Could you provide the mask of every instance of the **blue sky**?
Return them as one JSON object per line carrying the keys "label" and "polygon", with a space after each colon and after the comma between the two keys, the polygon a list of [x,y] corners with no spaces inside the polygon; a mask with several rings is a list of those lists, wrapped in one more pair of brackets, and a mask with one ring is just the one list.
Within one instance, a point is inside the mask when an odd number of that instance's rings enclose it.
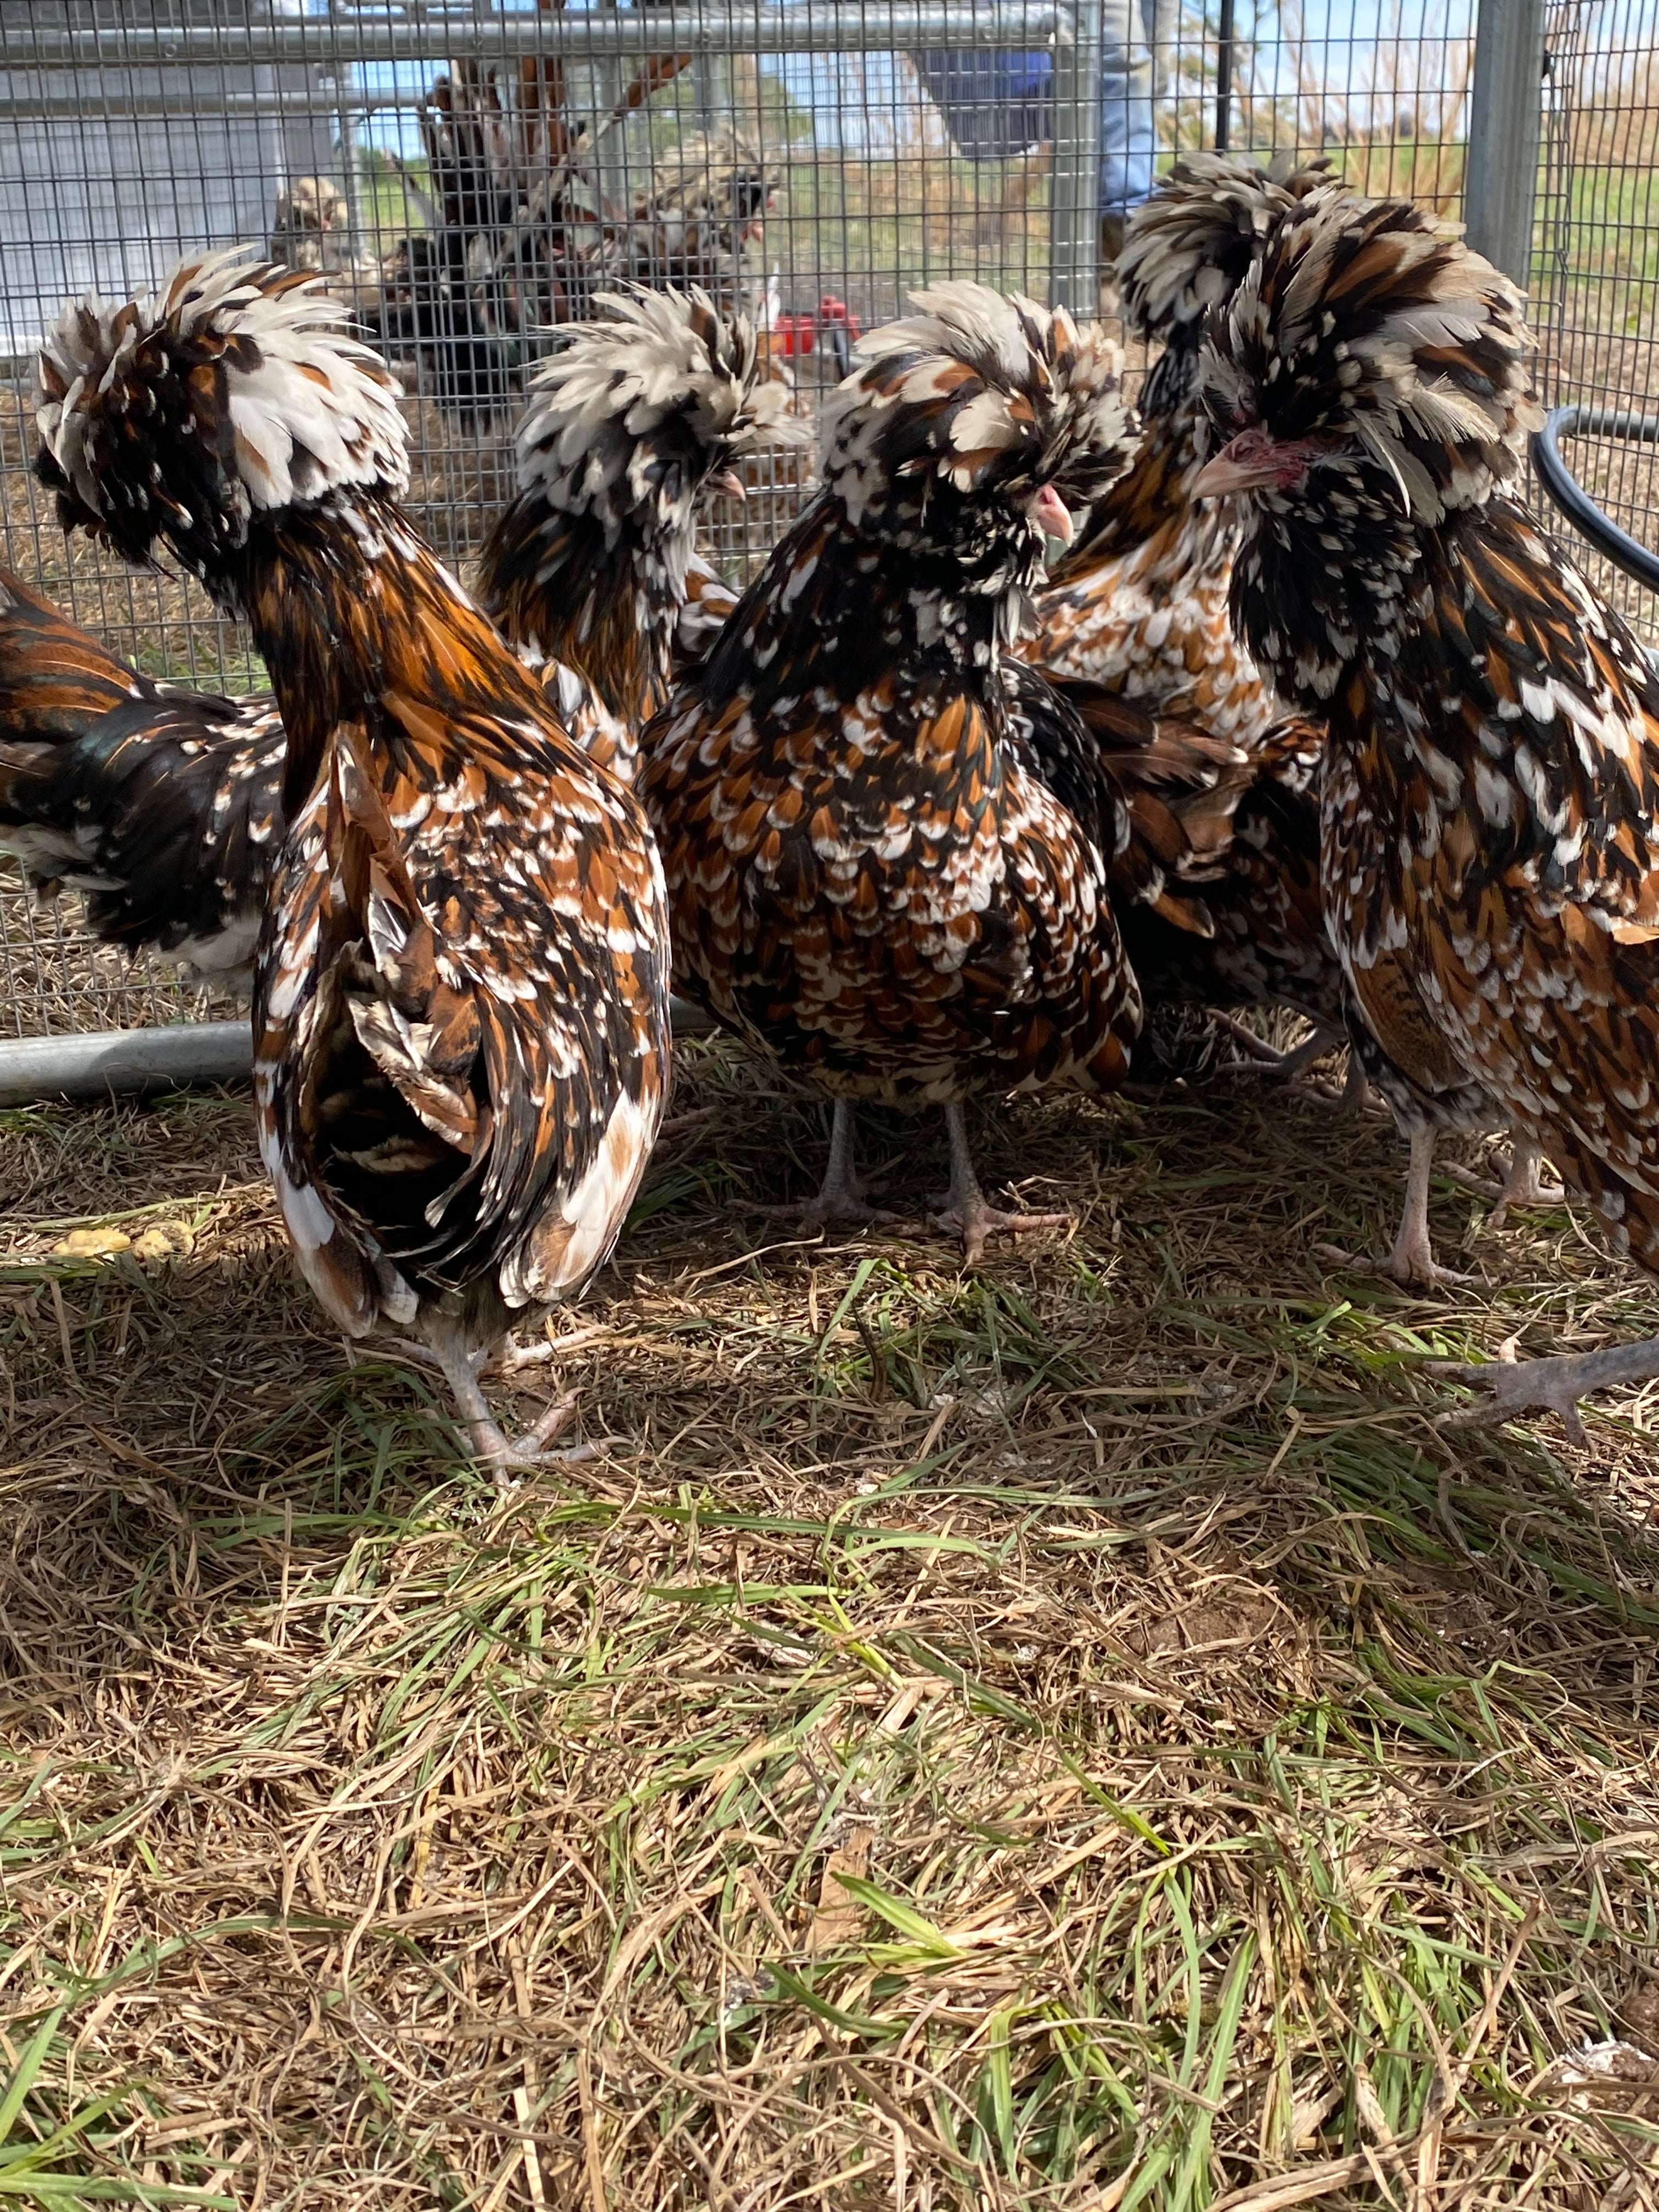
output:
{"label": "blue sky", "polygon": [[[1390,112],[1401,94],[1432,95],[1451,73],[1443,41],[1460,41],[1470,34],[1477,0],[1304,0],[1302,5],[1254,7],[1244,0],[1237,9],[1237,34],[1256,43],[1261,89],[1289,91],[1297,86],[1296,49],[1285,37],[1300,35],[1303,87],[1316,77],[1339,95],[1351,92],[1355,108],[1370,106],[1374,88]],[[865,57],[862,67],[830,57],[789,56],[762,64],[781,77],[795,100],[812,110],[820,140],[859,144],[885,136],[881,118],[890,114],[896,88],[890,63],[884,57]],[[378,112],[368,124],[366,137],[410,154],[419,151],[413,113],[405,109]],[[378,91],[393,89],[394,72],[388,68],[365,71],[365,86]],[[1659,0],[1614,0],[1613,13],[1651,13]],[[430,71],[404,70],[395,76],[398,88],[411,94]],[[586,12],[595,0],[568,0],[568,12]],[[535,0],[502,0],[506,8],[532,7]],[[1188,22],[1193,26],[1196,10],[1188,5]]]}

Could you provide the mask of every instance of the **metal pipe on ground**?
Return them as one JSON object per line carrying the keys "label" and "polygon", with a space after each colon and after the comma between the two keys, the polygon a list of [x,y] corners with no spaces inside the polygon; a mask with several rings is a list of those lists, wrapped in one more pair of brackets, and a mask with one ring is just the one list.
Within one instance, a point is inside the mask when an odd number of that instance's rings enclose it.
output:
{"label": "metal pipe on ground", "polygon": [[[0,1041],[0,1108],[35,1104],[54,1100],[142,1095],[189,1087],[243,1084],[249,1079],[252,1060],[251,1031],[246,1021],[230,1020],[179,1024],[95,1033]],[[708,1034],[714,1025],[702,1010],[676,998],[671,1004],[674,1034],[678,1038]]]}

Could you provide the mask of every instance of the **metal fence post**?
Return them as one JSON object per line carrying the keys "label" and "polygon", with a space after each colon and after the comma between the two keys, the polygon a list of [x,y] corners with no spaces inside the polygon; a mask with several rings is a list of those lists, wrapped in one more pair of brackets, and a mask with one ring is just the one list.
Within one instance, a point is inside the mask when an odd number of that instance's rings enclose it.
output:
{"label": "metal fence post", "polygon": [[1527,290],[1530,279],[1541,129],[1546,0],[1480,0],[1476,39],[1465,192],[1466,234],[1469,244]]}
{"label": "metal fence post", "polygon": [[1216,39],[1216,65],[1215,85],[1216,108],[1214,148],[1218,154],[1230,151],[1233,53],[1235,36],[1235,0],[1219,0]]}
{"label": "metal fence post", "polygon": [[1050,301],[1092,318],[1098,310],[1100,234],[1099,192],[1103,0],[1060,0],[1054,60],[1054,127],[1050,219]]}

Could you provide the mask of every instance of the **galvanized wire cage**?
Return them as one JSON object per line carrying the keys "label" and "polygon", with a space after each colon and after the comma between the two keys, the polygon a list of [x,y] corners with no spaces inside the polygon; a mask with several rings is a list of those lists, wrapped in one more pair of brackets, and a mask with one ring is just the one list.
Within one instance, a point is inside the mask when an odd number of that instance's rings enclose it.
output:
{"label": "galvanized wire cage", "polygon": [[[188,248],[245,240],[323,273],[398,366],[416,441],[415,507],[436,544],[465,569],[511,486],[511,432],[526,374],[607,280],[699,281],[768,325],[808,408],[840,372],[850,337],[896,311],[916,283],[962,275],[1093,310],[1121,204],[1177,146],[1325,149],[1350,185],[1463,211],[1478,60],[1473,0],[1352,0],[1349,8],[1182,0],[675,0],[669,5],[562,7],[541,0],[43,0],[0,11],[0,556],[150,673],[248,692],[264,681],[246,641],[180,578],[131,575],[83,542],[67,546],[30,475],[32,350],[67,297],[149,284]],[[1640,410],[1654,392],[1659,208],[1655,0],[1554,0],[1541,78],[1535,52],[1508,52],[1511,132],[1487,90],[1488,144],[1511,156],[1543,118],[1534,216],[1534,296],[1545,394]],[[91,947],[69,908],[32,915],[0,861],[0,1040],[224,1013],[176,981]],[[1655,447],[1590,438],[1573,450],[1585,483],[1638,538],[1656,536]],[[745,506],[718,519],[712,549],[734,576],[746,574],[792,517],[808,464],[781,455]],[[1615,593],[1644,618],[1649,596],[1618,578]],[[1495,154],[1476,161],[1477,189],[1502,167]]]}
{"label": "galvanized wire cage", "polygon": [[[702,283],[769,325],[806,407],[842,372],[850,337],[896,311],[916,283],[958,274],[1094,307],[1098,254],[1099,9],[1015,0],[752,7],[714,1],[626,9],[356,4],[357,0],[51,0],[0,10],[0,556],[152,674],[248,692],[264,679],[245,640],[183,579],[132,576],[83,541],[66,545],[30,476],[32,354],[46,321],[89,285],[114,295],[155,282],[187,248],[246,240],[323,274],[398,368],[415,440],[414,507],[440,550],[465,569],[512,487],[510,438],[526,380],[557,330],[614,278]],[[78,935],[70,910],[33,915],[0,872],[0,1036],[82,1031],[215,1011],[161,971],[131,970]],[[740,576],[782,532],[799,501],[803,464],[790,454],[715,528],[714,551]]]}
{"label": "galvanized wire cage", "polygon": [[[1548,404],[1580,403],[1601,410],[1651,413],[1659,390],[1659,18],[1650,0],[1555,0],[1547,15],[1545,137],[1532,309],[1541,343],[1540,389]],[[1659,473],[1654,445],[1626,437],[1600,434],[1574,439],[1568,458],[1579,483],[1623,529],[1648,546],[1659,546]],[[1651,640],[1659,640],[1659,597],[1577,547],[1595,580]]]}

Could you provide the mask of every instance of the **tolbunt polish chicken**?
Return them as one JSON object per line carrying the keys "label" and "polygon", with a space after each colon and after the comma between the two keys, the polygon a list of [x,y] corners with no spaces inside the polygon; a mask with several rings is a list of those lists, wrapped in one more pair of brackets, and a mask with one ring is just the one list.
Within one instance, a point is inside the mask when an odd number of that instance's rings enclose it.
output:
{"label": "tolbunt polish chicken", "polygon": [[1291,1074],[1328,1048],[1345,1024],[1341,975],[1322,923],[1318,884],[1317,769],[1323,748],[1323,722],[1291,711],[1231,628],[1227,597],[1239,532],[1226,508],[1192,498],[1206,427],[1196,372],[1206,313],[1225,304],[1281,222],[1313,191],[1334,190],[1324,158],[1297,169],[1283,156],[1267,169],[1247,157],[1195,152],[1178,161],[1128,223],[1116,276],[1127,329],[1159,350],[1140,398],[1145,427],[1131,467],[1099,502],[1039,594],[1037,631],[1020,649],[1056,681],[1082,679],[1240,748],[1254,772],[1237,797],[1231,845],[1206,865],[1204,898],[1213,927],[1205,934],[1174,928],[1155,907],[1121,907],[1126,945],[1150,1006],[1174,1002],[1226,1010],[1287,1006],[1316,1024],[1308,1046],[1282,1060],[1246,1030],[1233,1030],[1255,1057]]}
{"label": "tolbunt polish chicken", "polygon": [[[809,434],[778,384],[757,381],[752,333],[693,296],[599,301],[604,320],[573,327],[568,348],[533,388],[520,441],[526,489],[488,541],[483,583],[498,623],[548,689],[556,715],[592,757],[628,778],[641,726],[665,696],[669,649],[706,649],[737,598],[692,548],[698,501],[757,446],[797,444]],[[229,985],[247,981],[271,868],[281,844],[284,732],[270,696],[236,702],[143,678],[9,573],[0,569],[0,850],[15,853],[37,896],[81,890],[93,934],[131,953],[150,951]]]}
{"label": "tolbunt polish chicken", "polygon": [[[810,427],[787,411],[787,388],[763,379],[753,328],[745,317],[723,313],[698,290],[600,295],[593,320],[574,325],[532,381],[516,440],[520,493],[492,529],[481,561],[481,600],[510,643],[529,661],[559,664],[564,714],[592,756],[630,781],[640,730],[666,701],[677,641],[693,586],[699,607],[736,605],[702,562],[692,571],[697,514],[706,492],[744,495],[738,465],[761,446],[804,443]],[[592,689],[590,700],[576,696],[578,680]]]}
{"label": "tolbunt polish chicken", "polygon": [[[962,283],[917,295],[915,313],[865,337],[826,422],[823,487],[744,597],[708,662],[683,682],[643,744],[640,787],[665,854],[679,986],[724,1024],[829,1092],[836,1107],[830,1168],[809,1218],[869,1218],[853,1166],[853,1109],[861,1099],[945,1108],[953,1176],[941,1212],[974,1261],[989,1233],[1037,1222],[987,1205],[969,1156],[962,1101],[975,1094],[1047,1085],[1106,1091],[1123,1079],[1140,1011],[1108,896],[1104,855],[1120,836],[1115,797],[1089,771],[1068,805],[1015,726],[1001,667],[1041,569],[1045,538],[1072,527],[1059,484],[1096,494],[1124,463],[1130,435],[1115,345],[1057,311]],[[1078,811],[1112,814],[1109,834],[1085,826]]]}
{"label": "tolbunt polish chicken", "polygon": [[[1348,979],[1396,1066],[1433,1095],[1483,1101],[1547,1153],[1592,1203],[1616,1251],[1659,1269],[1659,680],[1630,629],[1510,495],[1537,410],[1529,395],[1522,301],[1510,283],[1411,204],[1322,206],[1285,228],[1216,331],[1203,367],[1207,404],[1222,447],[1198,479],[1200,495],[1232,498],[1245,536],[1232,591],[1236,619],[1281,687],[1331,718],[1322,811],[1327,912]],[[1488,1387],[1492,1413],[1553,1406],[1577,1434],[1577,1400],[1589,1389],[1659,1374],[1659,1340],[1590,1355],[1458,1370]]]}
{"label": "tolbunt polish chicken", "polygon": [[1158,350],[1139,397],[1143,430],[1130,467],[1096,506],[1038,593],[1036,629],[1023,648],[1025,656],[1058,675],[1088,678],[1247,746],[1266,740],[1285,714],[1285,706],[1229,623],[1228,592],[1239,531],[1227,512],[1192,498],[1191,483],[1203,461],[1204,419],[1197,370],[1206,313],[1226,304],[1278,226],[1313,191],[1334,189],[1324,158],[1295,171],[1284,156],[1269,169],[1246,156],[1196,152],[1180,160],[1129,221],[1115,274],[1126,331]]}
{"label": "tolbunt polish chicken", "polygon": [[[1379,1272],[1409,1286],[1464,1279],[1435,1261],[1427,1219],[1431,1169],[1438,1132],[1501,1127],[1491,1103],[1461,1086],[1408,1080],[1392,1062],[1374,1021],[1347,992],[1323,918],[1320,884],[1319,774],[1326,737],[1323,714],[1297,711],[1231,625],[1227,607],[1241,526],[1229,502],[1195,498],[1192,490],[1209,443],[1199,362],[1206,316],[1223,312],[1284,224],[1343,196],[1320,159],[1294,170],[1284,156],[1267,171],[1246,157],[1196,153],[1177,163],[1129,224],[1117,272],[1128,328],[1162,349],[1141,398],[1147,424],[1133,467],[1100,504],[1039,601],[1039,635],[1030,649],[1056,678],[1088,677],[1169,716],[1184,716],[1239,744],[1257,770],[1237,802],[1231,845],[1201,886],[1211,933],[1173,928],[1164,913],[1141,904],[1120,906],[1127,947],[1149,1004],[1198,1003],[1223,1011],[1286,1005],[1314,1023],[1314,1036],[1277,1065],[1292,1075],[1346,1030],[1352,1048],[1349,1096],[1370,1083],[1389,1100],[1413,1148],[1401,1223]],[[1517,1139],[1492,1224],[1510,1206],[1560,1195],[1539,1183],[1536,1152]],[[1272,1061],[1267,1049],[1234,1028],[1254,1057]],[[1492,1195],[1484,1180],[1447,1170]]]}
{"label": "tolbunt polish chicken", "polygon": [[477,1370],[510,1328],[578,1296],[613,1245],[653,1143],[669,1076],[666,921],[659,868],[638,805],[574,747],[538,684],[441,565],[398,504],[407,484],[407,434],[385,365],[339,331],[343,312],[311,277],[228,253],[186,261],[158,297],[70,307],[47,337],[40,362],[40,468],[67,526],[86,526],[136,562],[167,547],[225,605],[245,612],[272,677],[288,736],[285,801],[291,828],[273,884],[258,960],[254,1012],[256,1115],[261,1146],[301,1269],[331,1317],[353,1339],[387,1327],[422,1341],[447,1376],[479,1452],[503,1468],[544,1448],[569,1409],[557,1405],[521,1444],[509,1443],[489,1411]]}
{"label": "tolbunt polish chicken", "polygon": [[82,893],[93,935],[131,954],[155,951],[194,974],[232,988],[249,980],[267,886],[282,838],[281,787],[286,738],[271,700],[241,702],[150,680],[132,670],[9,570],[0,568],[0,849],[16,857],[31,892],[44,902],[67,888]]}

